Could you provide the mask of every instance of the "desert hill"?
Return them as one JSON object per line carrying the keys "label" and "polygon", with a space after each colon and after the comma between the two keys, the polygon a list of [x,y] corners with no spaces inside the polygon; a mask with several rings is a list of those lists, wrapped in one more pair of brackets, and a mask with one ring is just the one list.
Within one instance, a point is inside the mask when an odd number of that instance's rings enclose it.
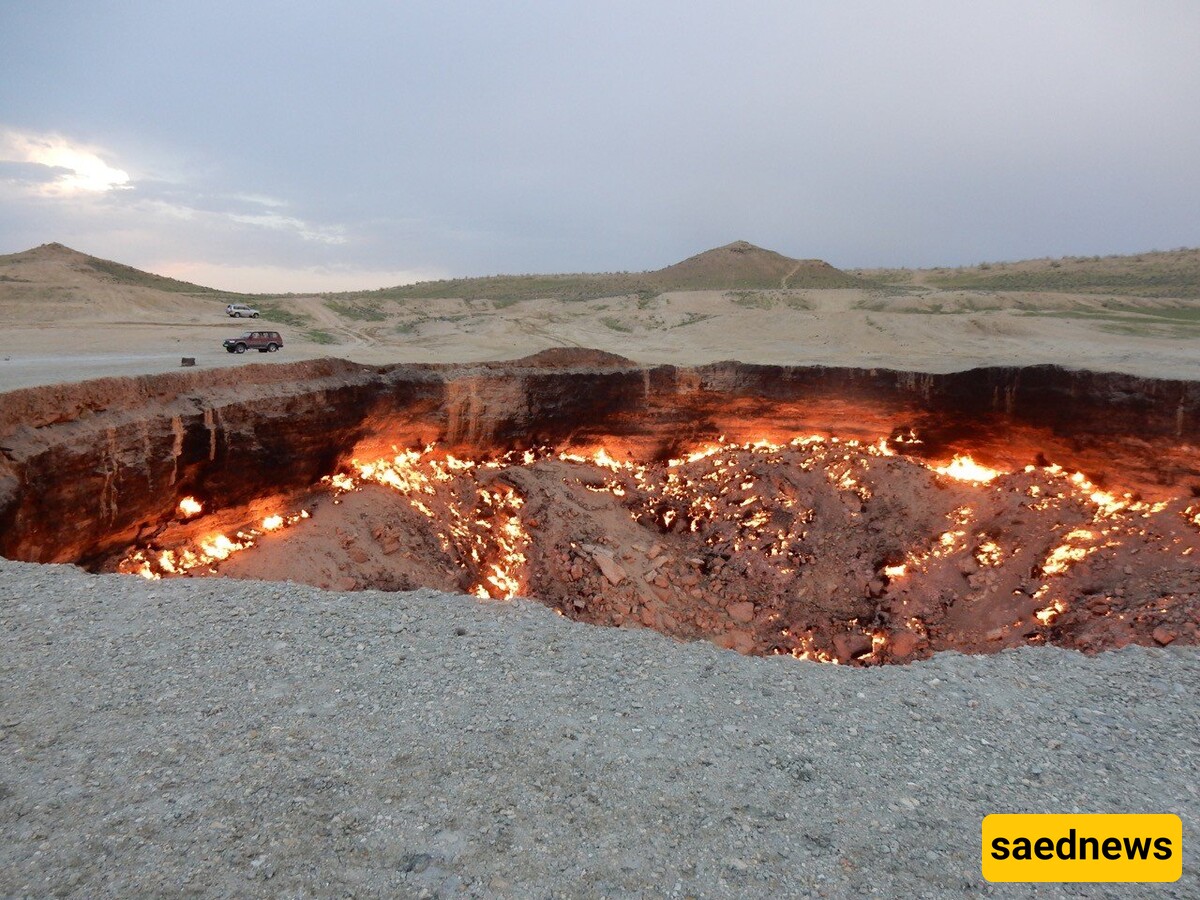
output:
{"label": "desert hill", "polygon": [[756,290],[822,288],[867,288],[875,286],[863,279],[848,274],[821,260],[799,260],[741,241],[735,241],[658,270],[636,273],[590,273],[551,275],[505,275],[443,280],[389,288],[364,294],[391,299],[440,299],[487,300],[509,302],[551,297],[571,301],[635,294],[648,298],[662,293],[705,290]]}
{"label": "desert hill", "polygon": [[704,252],[678,263],[648,274],[648,278],[664,290],[773,289],[865,287],[864,280],[847,274],[824,261],[815,259],[798,260],[756,246],[745,241],[736,241],[727,245]]}
{"label": "desert hill", "polygon": [[87,255],[55,242],[21,252],[0,256],[0,327],[35,327],[70,323],[91,326],[119,326],[185,324],[194,320],[206,320],[222,312],[225,304],[239,295],[156,275],[119,263]]}
{"label": "desert hill", "polygon": [[158,291],[201,295],[238,296],[230,293],[150,273],[116,262],[99,258],[74,250],[59,243],[49,243],[26,251],[0,256],[0,283],[7,285],[36,285],[44,289],[62,288],[71,291],[94,286],[117,286],[146,288]]}

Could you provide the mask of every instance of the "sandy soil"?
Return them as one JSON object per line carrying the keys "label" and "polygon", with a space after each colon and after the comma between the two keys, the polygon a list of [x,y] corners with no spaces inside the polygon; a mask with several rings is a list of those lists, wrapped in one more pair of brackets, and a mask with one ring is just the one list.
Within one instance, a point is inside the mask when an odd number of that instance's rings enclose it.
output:
{"label": "sandy soil", "polygon": [[[26,386],[117,375],[156,373],[179,368],[182,356],[193,357],[202,369],[337,356],[364,363],[479,361],[520,357],[550,347],[596,347],[645,363],[697,364],[727,359],[776,364],[812,364],[950,371],[984,365],[1049,363],[1151,376],[1200,379],[1200,351],[1194,326],[1153,315],[1164,301],[1124,298],[1122,306],[1147,309],[1149,314],[1112,310],[1112,296],[927,291],[895,297],[857,289],[678,292],[651,298],[619,297],[569,303],[547,299],[504,304],[475,300],[382,301],[367,312],[316,295],[263,302],[298,324],[226,318],[222,298],[175,294],[133,286],[94,286],[81,274],[76,285],[32,288],[0,283],[0,392]],[[228,355],[220,341],[252,327],[272,328],[283,333],[287,347],[279,354]]]}

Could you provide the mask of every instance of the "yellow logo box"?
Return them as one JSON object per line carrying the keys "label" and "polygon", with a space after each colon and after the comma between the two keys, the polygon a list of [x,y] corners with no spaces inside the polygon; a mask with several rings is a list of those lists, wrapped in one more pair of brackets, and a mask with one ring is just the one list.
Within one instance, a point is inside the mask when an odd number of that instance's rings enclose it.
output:
{"label": "yellow logo box", "polygon": [[1182,821],[1175,814],[991,814],[982,820],[982,877],[991,882],[1174,882],[1182,875]]}

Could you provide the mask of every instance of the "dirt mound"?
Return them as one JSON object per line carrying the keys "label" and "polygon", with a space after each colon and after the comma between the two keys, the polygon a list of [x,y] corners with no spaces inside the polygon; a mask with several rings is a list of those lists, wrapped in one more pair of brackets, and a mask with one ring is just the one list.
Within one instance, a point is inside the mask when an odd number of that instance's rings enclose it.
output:
{"label": "dirt mound", "polygon": [[707,251],[649,274],[649,278],[666,290],[760,289],[804,287],[820,288],[843,287],[861,287],[864,283],[821,260],[798,260],[756,246],[745,241],[736,241],[727,245]]}
{"label": "dirt mound", "polygon": [[553,369],[576,368],[627,368],[636,366],[636,363],[622,356],[604,351],[585,348],[559,347],[549,349],[518,359],[506,362],[488,363],[488,367],[505,368],[549,368]]}

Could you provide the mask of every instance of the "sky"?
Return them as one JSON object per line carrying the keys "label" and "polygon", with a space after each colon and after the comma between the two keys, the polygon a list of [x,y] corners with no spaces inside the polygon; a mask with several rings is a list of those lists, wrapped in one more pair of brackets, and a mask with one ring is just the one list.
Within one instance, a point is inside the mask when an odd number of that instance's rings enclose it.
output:
{"label": "sky", "polygon": [[222,289],[283,292],[373,288],[432,278],[508,273],[646,270],[740,238],[794,257],[825,259],[841,268],[952,265],[1047,256],[1112,254],[1200,245],[1200,4],[1190,0],[1004,0],[997,2],[858,0],[691,0],[487,2],[375,0],[183,3],[172,0],[0,0],[0,254],[56,241],[91,254]]}

